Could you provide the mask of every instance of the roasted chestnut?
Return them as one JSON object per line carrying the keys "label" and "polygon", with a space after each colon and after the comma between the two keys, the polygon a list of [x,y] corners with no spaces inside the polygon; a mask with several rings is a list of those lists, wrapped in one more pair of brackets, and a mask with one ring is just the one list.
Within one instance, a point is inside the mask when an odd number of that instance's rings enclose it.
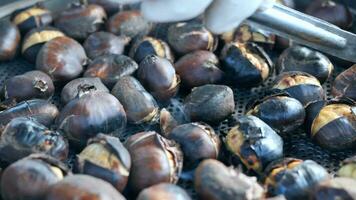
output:
{"label": "roasted chestnut", "polygon": [[[161,135],[165,136],[165,137],[176,127],[184,123],[184,119],[179,119],[179,120],[175,117],[177,116],[173,116],[172,113],[165,108],[162,108],[159,115],[159,120]],[[183,118],[184,118],[184,114],[183,112],[179,113],[182,114]]]}
{"label": "roasted chestnut", "polygon": [[270,127],[260,119],[254,116],[242,116],[237,119],[236,124],[228,133],[226,137],[226,146],[234,155],[238,156],[242,163],[249,169],[253,170],[258,173],[261,174],[267,165],[271,162],[278,159],[282,158],[283,154],[283,141],[281,137]]}
{"label": "roasted chestnut", "polygon": [[337,175],[343,177],[347,177],[351,178],[356,179],[356,156],[353,156],[353,157],[346,159],[342,162],[342,165],[338,171]]}
{"label": "roasted chestnut", "polygon": [[305,72],[317,78],[322,85],[331,75],[334,67],[330,60],[324,55],[316,51],[310,49],[306,47],[298,46],[292,46],[285,50],[280,56],[278,60],[277,68],[279,72],[298,71]]}
{"label": "roasted chestnut", "polygon": [[159,113],[159,108],[155,100],[143,87],[138,80],[131,76],[126,76],[119,78],[117,82],[111,92],[122,104],[127,115],[128,122],[135,124],[146,123],[154,121]]}
{"label": "roasted chestnut", "polygon": [[99,57],[94,60],[88,67],[84,74],[84,77],[99,77],[104,84],[110,89],[115,85],[119,78],[125,76],[133,74],[138,68],[138,64],[133,60],[130,57],[123,55],[108,54]]}
{"label": "roasted chestnut", "polygon": [[212,52],[199,50],[191,53],[187,54],[179,59],[174,65],[175,69],[177,73],[180,77],[182,82],[182,85],[187,88],[192,88],[208,84],[214,84],[221,83],[224,77],[224,73],[219,68],[219,61],[217,57]]}
{"label": "roasted chestnut", "polygon": [[134,43],[130,50],[130,57],[134,59],[138,63],[142,61],[147,55],[155,55],[161,57],[162,57],[168,60],[172,63],[174,62],[174,56],[170,48],[167,43],[159,39],[158,39],[151,37],[145,37],[141,39],[140,39]]}
{"label": "roasted chestnut", "polygon": [[122,4],[115,0],[87,0],[85,1],[89,4],[94,4],[102,6],[107,14],[108,15],[110,16],[117,13],[117,12],[121,10],[120,8],[123,6]]}
{"label": "roasted chestnut", "polygon": [[321,166],[315,162],[311,160],[303,160],[292,158],[285,158],[273,162],[266,168],[264,184],[268,191],[269,195],[284,195],[288,199],[300,199],[307,198],[309,193],[313,188],[316,185],[320,182],[329,179],[329,175],[327,171]]}
{"label": "roasted chestnut", "polygon": [[87,62],[87,58],[84,50],[82,46],[77,42],[71,38],[62,36],[63,37],[57,37],[49,41],[42,47],[37,56],[36,63],[36,69],[40,70],[48,74],[52,79],[55,83],[60,82],[67,82],[79,76],[83,71],[83,67]]}
{"label": "roasted chestnut", "polygon": [[227,77],[232,84],[238,87],[245,88],[255,87],[260,85],[268,78],[270,73],[272,73],[273,69],[273,64],[271,60],[264,50],[261,47],[254,43],[234,43],[226,44],[221,53],[221,61],[222,70],[226,73]]}
{"label": "roasted chestnut", "polygon": [[48,75],[40,71],[35,70],[31,71],[25,73],[21,75],[14,76],[7,80],[6,80],[2,89],[2,92],[4,99],[9,100],[16,102],[20,102],[24,100],[35,99],[33,98],[44,99],[49,99],[54,93],[55,88],[51,79]]}
{"label": "roasted chestnut", "polygon": [[125,200],[125,197],[120,194],[114,187],[107,182],[101,179],[86,175],[71,175],[73,176],[68,176],[63,179],[52,186],[48,191],[46,196],[46,200],[77,200],[81,199],[82,200],[86,199],[89,200],[93,199],[98,200]]}
{"label": "roasted chestnut", "polygon": [[34,154],[12,164],[5,169],[2,175],[1,180],[1,195],[4,200],[17,200],[24,199],[33,200],[44,199],[46,195],[49,188],[56,183],[61,180],[69,173],[65,165],[59,161],[51,157],[40,154]]}
{"label": "roasted chestnut", "polygon": [[131,156],[132,163],[128,185],[131,192],[138,194],[142,190],[153,185],[160,183],[171,183],[175,184],[177,182],[182,169],[183,161],[183,154],[177,143],[173,141],[164,138],[155,132],[141,132],[129,137],[125,144]]}
{"label": "roasted chestnut", "polygon": [[274,95],[268,96],[257,102],[247,113],[249,115],[253,115],[259,118],[279,133],[285,133],[290,134],[304,123],[305,117],[306,116],[304,107],[298,100],[283,94],[278,94]]}
{"label": "roasted chestnut", "polygon": [[0,23],[0,61],[5,61],[13,59],[15,57],[17,50],[17,48],[20,42],[20,34],[18,29],[15,25],[10,22],[6,20],[1,20]]}
{"label": "roasted chestnut", "polygon": [[213,34],[206,29],[202,23],[196,22],[180,22],[182,23],[177,23],[170,26],[168,30],[167,36],[168,38],[168,42],[176,53],[183,55],[193,51],[200,50],[204,50],[213,51],[216,49],[218,40],[214,38]]}
{"label": "roasted chestnut", "polygon": [[356,184],[356,180],[348,178],[341,177],[337,177],[329,180],[326,180],[318,184],[315,189],[311,192],[310,199],[317,200],[337,200],[335,199],[342,200],[355,200],[356,198],[356,190],[355,186]]}
{"label": "roasted chestnut", "polygon": [[248,200],[257,199],[264,199],[264,193],[263,189],[257,182],[256,177],[249,177],[239,171],[232,168],[227,168],[224,164],[217,160],[207,159],[202,162],[198,167],[195,172],[195,176],[194,183],[195,189],[200,199],[209,200],[225,200],[244,199]]}
{"label": "roasted chestnut", "polygon": [[80,40],[85,40],[90,34],[95,32],[99,30],[104,26],[104,21],[107,17],[105,11],[101,6],[93,4],[88,5],[78,4],[72,4],[72,6],[66,10],[62,11],[56,19],[55,22],[55,26],[61,30],[67,35],[75,39]]}
{"label": "roasted chestnut", "polygon": [[331,90],[333,96],[336,97],[341,98],[339,97],[344,97],[352,99],[356,101],[356,65],[353,65],[348,69],[343,72],[337,76],[333,83],[332,90],[332,92]]}
{"label": "roasted chestnut", "polygon": [[189,196],[185,190],[176,185],[167,183],[159,183],[161,184],[154,185],[145,189],[141,191],[137,198],[137,200],[160,200],[164,199],[175,200],[191,200],[190,196]]}
{"label": "roasted chestnut", "polygon": [[222,85],[211,85],[206,85],[194,88],[190,94],[185,98],[184,103],[184,111],[188,118],[193,122],[198,121],[202,121],[215,124],[223,120],[229,116],[234,112],[235,108],[234,97],[232,89],[230,87]]}
{"label": "roasted chestnut", "polygon": [[50,11],[40,6],[31,6],[33,7],[28,7],[23,9],[17,10],[12,14],[11,19],[14,24],[18,27],[22,34],[25,34],[32,29],[44,26],[51,24],[53,20],[52,15]]}
{"label": "roasted chestnut", "polygon": [[158,100],[163,102],[168,101],[171,97],[175,96],[177,92],[179,87],[180,79],[176,74],[175,70],[173,66],[167,59],[159,57],[155,55],[147,55],[141,62],[137,71],[137,75],[138,79],[147,90]]}
{"label": "roasted chestnut", "polygon": [[118,138],[102,134],[98,134],[95,138],[90,139],[87,146],[83,149],[81,153],[76,156],[75,165],[74,167],[76,172],[83,174],[86,174],[100,178],[112,184],[118,191],[122,192],[126,185],[128,180],[131,164],[131,159],[129,153],[123,145]]}

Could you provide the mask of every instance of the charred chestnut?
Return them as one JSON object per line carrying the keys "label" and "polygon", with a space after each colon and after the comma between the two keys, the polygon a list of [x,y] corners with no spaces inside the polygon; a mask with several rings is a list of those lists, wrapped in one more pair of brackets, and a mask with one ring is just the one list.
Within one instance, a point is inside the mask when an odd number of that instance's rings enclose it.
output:
{"label": "charred chestnut", "polygon": [[125,144],[131,156],[132,164],[130,173],[128,186],[131,191],[136,194],[146,188],[159,183],[171,183],[175,184],[178,180],[183,164],[183,155],[178,144],[173,141],[164,138],[155,132],[141,132],[129,137]]}
{"label": "charred chestnut", "polygon": [[167,183],[159,183],[161,184],[154,185],[145,189],[141,191],[137,198],[137,200],[160,200],[164,199],[177,200],[191,200],[190,196],[189,196],[185,190],[176,185]]}
{"label": "charred chestnut", "polygon": [[356,199],[356,191],[355,187],[356,183],[356,180],[348,178],[341,177],[337,177],[332,179],[324,181],[318,184],[312,192],[311,191],[310,199],[319,200],[333,200],[337,199],[342,200],[352,200]]}
{"label": "charred chestnut", "polygon": [[60,82],[67,82],[77,77],[81,74],[83,70],[83,65],[87,64],[87,58],[85,52],[83,48],[79,43],[72,39],[68,37],[56,37],[43,45],[37,56],[36,63],[36,69],[40,70],[48,74],[52,79],[55,83]]}
{"label": "charred chestnut", "polygon": [[283,141],[281,137],[271,128],[265,123],[261,120],[256,117],[252,116],[244,116],[237,119],[236,125],[229,131],[226,137],[226,143],[227,147],[234,155],[238,156],[242,163],[249,169],[253,170],[258,173],[261,174],[267,165],[271,162],[275,160],[280,159],[283,155]]}
{"label": "charred chestnut", "polygon": [[352,99],[356,101],[356,65],[353,65],[353,66],[343,72],[337,76],[333,83],[332,90],[332,95],[339,98],[342,97],[344,97]]}
{"label": "charred chestnut", "polygon": [[280,56],[278,60],[277,68],[279,72],[298,71],[305,72],[315,77],[319,80],[321,84],[325,82],[331,75],[334,67],[330,60],[324,55],[316,51],[310,49],[306,47],[298,46],[292,46],[284,51]]}
{"label": "charred chestnut", "polygon": [[5,61],[13,59],[15,57],[17,50],[17,48],[20,42],[20,34],[18,29],[15,25],[10,22],[6,20],[2,20],[1,22],[0,20],[0,61]]}
{"label": "charred chestnut", "polygon": [[269,75],[273,70],[272,68],[273,64],[269,57],[266,53],[261,47],[254,43],[228,43],[221,52],[222,70],[226,73],[228,80],[238,87],[248,88],[261,85],[269,76]]}
{"label": "charred chestnut", "polygon": [[219,60],[212,52],[206,51],[196,51],[185,55],[176,62],[174,66],[177,73],[180,77],[182,82],[182,85],[187,88],[191,88],[200,86],[208,84],[214,84],[222,82],[224,77],[224,73],[218,68],[219,64]]}
{"label": "charred chestnut", "polygon": [[211,159],[207,159],[202,162],[198,167],[195,172],[194,185],[200,199],[211,200],[219,200],[246,199],[250,200],[255,199],[264,199],[264,193],[263,189],[257,182],[256,177],[249,177],[245,175],[241,172],[232,168],[229,168],[219,161]]}
{"label": "charred chestnut", "polygon": [[347,177],[351,178],[356,179],[356,156],[353,156],[353,157],[346,159],[342,162],[342,165],[338,171],[337,175],[343,177]]}
{"label": "charred chestnut", "polygon": [[12,22],[20,29],[21,33],[25,34],[32,29],[44,26],[51,24],[53,20],[52,15],[50,11],[40,6],[32,6],[34,7],[29,7],[15,11],[12,15],[11,18]]}
{"label": "charred chestnut", "polygon": [[76,172],[83,174],[86,174],[100,178],[112,184],[118,191],[122,192],[127,184],[129,173],[131,165],[131,159],[129,153],[123,145],[118,138],[102,134],[98,134],[95,138],[90,139],[87,146],[83,149],[81,153],[76,156],[75,165],[74,167]]}

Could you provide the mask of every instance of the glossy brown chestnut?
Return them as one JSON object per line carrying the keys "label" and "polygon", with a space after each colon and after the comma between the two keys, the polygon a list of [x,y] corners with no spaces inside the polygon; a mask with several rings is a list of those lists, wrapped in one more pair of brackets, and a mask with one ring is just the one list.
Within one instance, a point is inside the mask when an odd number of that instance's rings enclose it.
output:
{"label": "glossy brown chestnut", "polygon": [[68,176],[63,179],[55,184],[49,189],[45,199],[48,200],[81,200],[125,200],[126,198],[119,193],[111,184],[101,179],[86,175],[75,175],[71,176]]}
{"label": "glossy brown chestnut", "polygon": [[22,199],[31,200],[35,200],[44,199],[49,188],[56,183],[61,180],[69,173],[65,165],[59,161],[51,157],[40,154],[34,154],[12,164],[4,170],[1,180],[1,194],[4,200],[18,200]]}
{"label": "glossy brown chestnut", "polygon": [[263,189],[257,182],[256,177],[249,177],[245,175],[241,172],[232,168],[227,168],[224,164],[217,160],[209,159],[202,161],[196,170],[195,173],[194,185],[200,199],[209,200],[225,200],[244,199],[248,200],[259,199],[264,199],[264,193]]}
{"label": "glossy brown chestnut", "polygon": [[118,191],[122,192],[124,189],[127,183],[131,166],[131,159],[129,153],[123,145],[118,138],[102,134],[98,134],[97,136],[93,138],[88,141],[88,145],[83,149],[81,153],[76,156],[75,165],[75,171],[81,174],[85,174],[100,178],[112,184]]}
{"label": "glossy brown chestnut", "polygon": [[126,76],[119,78],[113,89],[111,93],[121,102],[124,108],[127,115],[128,122],[135,124],[148,123],[154,121],[159,113],[159,108],[155,100],[152,95],[147,92],[137,79],[131,76]]}
{"label": "glossy brown chestnut", "polygon": [[10,22],[6,20],[1,20],[0,23],[0,61],[5,61],[13,59],[15,57],[17,50],[17,48],[20,42],[20,34],[18,29],[15,25]]}
{"label": "glossy brown chestnut", "polygon": [[101,6],[93,4],[88,5],[78,4],[73,4],[70,8],[61,12],[55,21],[55,26],[64,32],[68,36],[78,40],[85,40],[90,34],[95,32],[101,29],[104,25],[104,21],[107,17],[105,11]]}
{"label": "glossy brown chestnut", "polygon": [[154,185],[145,189],[141,191],[137,198],[137,200],[160,200],[164,199],[175,200],[191,200],[190,196],[189,196],[185,190],[178,186],[173,184],[165,183],[159,183],[161,184]]}
{"label": "glossy brown chestnut", "polygon": [[187,54],[179,59],[174,65],[176,72],[180,77],[182,82],[182,85],[187,88],[192,88],[208,84],[214,84],[221,83],[224,77],[224,72],[219,69],[219,61],[217,57],[212,52],[199,50],[191,53]]}
{"label": "glossy brown chestnut", "polygon": [[356,179],[356,156],[353,156],[353,157],[346,159],[343,161],[341,166],[337,173],[338,176],[343,177],[347,177],[351,178]]}
{"label": "glossy brown chestnut", "polygon": [[59,83],[67,82],[79,76],[83,71],[83,67],[87,62],[87,57],[83,48],[80,44],[71,38],[61,36],[63,37],[57,37],[49,41],[42,47],[37,56],[36,63],[36,69],[40,70],[48,74],[52,79],[54,83],[61,82]]}
{"label": "glossy brown chestnut", "polygon": [[332,90],[332,95],[335,97],[340,98],[344,97],[352,99],[355,101],[356,101],[356,65],[353,65],[348,69],[343,72],[337,76],[333,83]]}
{"label": "glossy brown chestnut", "polygon": [[32,29],[44,26],[51,24],[53,20],[52,15],[52,13],[48,10],[40,6],[31,6],[33,7],[28,7],[23,9],[17,10],[12,14],[11,19],[14,24],[18,27],[22,34],[25,34]]}
{"label": "glossy brown chestnut", "polygon": [[356,198],[356,190],[355,186],[356,184],[356,180],[348,178],[341,177],[337,177],[332,179],[324,181],[318,184],[312,192],[311,191],[310,199],[317,200],[333,200],[337,199],[344,200],[355,200]]}
{"label": "glossy brown chestnut", "polygon": [[129,179],[128,187],[133,193],[138,194],[142,190],[153,185],[160,183],[177,183],[180,174],[182,169],[183,161],[183,153],[176,142],[164,138],[155,132],[141,132],[129,137],[125,144],[126,147],[131,155],[132,163]]}

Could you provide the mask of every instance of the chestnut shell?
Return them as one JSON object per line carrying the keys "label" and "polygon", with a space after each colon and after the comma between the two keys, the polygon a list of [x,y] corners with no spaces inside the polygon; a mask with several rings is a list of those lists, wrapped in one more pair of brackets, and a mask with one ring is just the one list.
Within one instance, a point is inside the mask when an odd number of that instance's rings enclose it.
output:
{"label": "chestnut shell", "polygon": [[1,20],[0,23],[0,61],[5,61],[13,59],[15,57],[17,50],[17,48],[20,42],[20,33],[17,27],[17,26],[6,20]]}
{"label": "chestnut shell", "polygon": [[26,8],[18,10],[12,13],[11,18],[12,22],[18,27],[22,34],[25,34],[32,29],[35,28],[42,27],[51,24],[53,20],[52,13],[48,10],[40,6],[31,6]]}
{"label": "chestnut shell", "polygon": [[173,184],[166,183],[162,183],[160,184],[154,185],[145,189],[141,191],[137,198],[137,200],[160,200],[164,199],[175,200],[191,200],[190,196],[189,196],[185,190],[178,186]]}
{"label": "chestnut shell", "polygon": [[99,5],[103,7],[108,16],[110,16],[117,13],[117,12],[121,10],[122,4],[115,0],[88,0],[86,1],[90,4],[94,4]]}
{"label": "chestnut shell", "polygon": [[349,98],[354,100],[355,102],[356,100],[356,65],[353,65],[348,69],[343,72],[337,76],[333,83],[332,90],[332,94],[334,97],[341,98]]}

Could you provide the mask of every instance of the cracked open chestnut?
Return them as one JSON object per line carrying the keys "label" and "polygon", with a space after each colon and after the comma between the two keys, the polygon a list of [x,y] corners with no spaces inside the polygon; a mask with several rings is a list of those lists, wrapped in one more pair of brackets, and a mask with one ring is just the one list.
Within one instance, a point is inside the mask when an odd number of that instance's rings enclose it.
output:
{"label": "cracked open chestnut", "polygon": [[180,174],[182,169],[183,161],[183,153],[176,142],[164,138],[155,132],[141,132],[129,137],[125,144],[131,156],[132,163],[131,168],[128,185],[129,188],[133,193],[138,194],[142,190],[153,185],[160,183],[177,183]]}
{"label": "cracked open chestnut", "polygon": [[226,137],[226,143],[227,149],[235,155],[238,156],[242,163],[249,169],[254,171],[259,174],[262,174],[263,171],[268,164],[273,161],[282,158],[283,154],[283,141],[281,137],[270,127],[260,119],[254,116],[242,116],[237,119],[236,124],[228,133]]}
{"label": "cracked open chestnut", "polygon": [[332,179],[326,180],[318,184],[312,192],[311,191],[310,199],[319,200],[333,200],[337,199],[342,200],[355,200],[356,198],[356,190],[355,186],[356,184],[356,180],[349,178],[341,177],[337,177]]}
{"label": "cracked open chestnut", "polygon": [[145,189],[141,191],[137,198],[137,200],[160,200],[164,199],[175,200],[191,200],[190,196],[189,196],[185,190],[178,186],[173,184],[165,183],[159,183],[161,184],[154,185]]}
{"label": "cracked open chestnut", "polygon": [[14,58],[17,52],[17,48],[20,42],[20,33],[16,25],[12,24],[10,21],[6,20],[1,20],[0,23],[0,61],[6,61],[10,60]]}
{"label": "cracked open chestnut", "polygon": [[353,156],[353,157],[346,159],[343,161],[341,166],[337,173],[338,176],[343,177],[347,177],[351,178],[356,179],[356,156]]}
{"label": "cracked open chestnut", "polygon": [[118,138],[102,134],[98,134],[97,136],[93,138],[88,141],[88,145],[76,156],[74,167],[74,171],[78,173],[90,175],[95,177],[100,178],[112,184],[118,191],[122,192],[126,186],[128,180],[131,164],[131,159],[129,153],[123,145]]}
{"label": "cracked open chestnut", "polygon": [[349,98],[355,101],[356,101],[356,65],[353,65],[348,69],[343,72],[337,76],[333,83],[332,90],[331,92],[334,97],[341,98],[346,97],[344,98]]}

